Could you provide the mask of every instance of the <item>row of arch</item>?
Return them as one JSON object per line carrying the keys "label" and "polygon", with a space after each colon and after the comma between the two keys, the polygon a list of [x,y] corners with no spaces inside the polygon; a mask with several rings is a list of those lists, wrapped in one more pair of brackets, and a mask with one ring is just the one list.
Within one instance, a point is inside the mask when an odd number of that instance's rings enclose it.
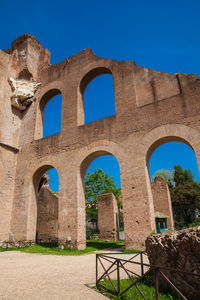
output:
{"label": "row of arch", "polygon": [[[115,115],[115,102],[113,80],[113,76],[110,70],[106,68],[96,68],[86,74],[81,81],[77,93],[77,125],[79,126],[110,116]],[[37,120],[36,129],[36,139],[49,136],[50,135],[58,133],[61,131],[62,113],[62,93],[61,89],[57,88],[53,88],[46,92],[41,98],[38,104]]]}
{"label": "row of arch", "polygon": [[[195,130],[189,127],[182,125],[166,125],[155,129],[149,134],[143,137],[143,143],[141,143],[140,148],[138,159],[141,159],[145,163],[147,171],[149,168],[149,161],[152,154],[159,146],[163,144],[168,142],[175,141],[181,142],[189,146],[195,152],[198,164],[200,159],[199,155],[200,145],[199,133]],[[81,197],[83,203],[84,193],[84,178],[88,167],[92,161],[98,157],[105,155],[113,155],[118,161],[120,166],[121,162],[121,157],[118,157],[117,151],[113,151],[114,149],[109,144],[106,146],[101,146],[92,147],[87,156],[81,160],[80,167],[80,176],[82,183],[82,191],[79,197]],[[51,168],[56,167],[52,164],[45,164],[37,169],[34,173],[33,178],[33,184],[35,191],[35,195],[37,195],[39,183],[42,175],[44,173]],[[35,215],[37,215],[37,208],[35,205]],[[150,181],[149,171],[147,180]],[[123,194],[123,185],[122,187],[122,196]],[[148,181],[147,185],[149,185]],[[149,199],[151,198],[149,195]],[[117,147],[114,148],[117,149]],[[36,228],[36,222],[35,225]]]}

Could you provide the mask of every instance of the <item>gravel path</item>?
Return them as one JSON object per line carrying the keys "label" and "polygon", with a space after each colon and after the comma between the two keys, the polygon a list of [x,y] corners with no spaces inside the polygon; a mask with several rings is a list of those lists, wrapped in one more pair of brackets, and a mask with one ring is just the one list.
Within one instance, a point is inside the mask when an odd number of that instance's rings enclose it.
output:
{"label": "gravel path", "polygon": [[30,254],[19,252],[0,252],[0,268],[1,272],[0,281],[0,300],[11,300],[15,299],[19,300],[30,299],[50,300],[61,299],[85,300],[92,299],[108,299],[86,285],[95,286],[95,254],[84,255],[80,256],[64,256],[48,255]]}

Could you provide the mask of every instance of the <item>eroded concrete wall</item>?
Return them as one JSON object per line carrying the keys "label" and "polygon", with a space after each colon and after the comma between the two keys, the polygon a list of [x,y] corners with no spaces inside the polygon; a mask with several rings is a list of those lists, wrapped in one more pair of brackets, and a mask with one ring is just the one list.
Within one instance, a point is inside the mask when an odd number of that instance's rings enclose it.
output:
{"label": "eroded concrete wall", "polygon": [[[187,299],[191,299],[198,300],[200,295],[199,284],[200,271],[199,267],[200,255],[200,226],[195,228],[190,228],[174,232],[171,234],[167,233],[152,235],[147,238],[146,243],[146,250],[150,264],[165,267],[166,269],[164,272],[165,276],[179,289]],[[159,280],[159,285],[166,289],[169,287],[167,280],[162,276],[158,272]],[[177,270],[182,272],[173,272]],[[191,275],[193,274],[198,275],[198,276]],[[173,271],[170,271],[171,268]]]}

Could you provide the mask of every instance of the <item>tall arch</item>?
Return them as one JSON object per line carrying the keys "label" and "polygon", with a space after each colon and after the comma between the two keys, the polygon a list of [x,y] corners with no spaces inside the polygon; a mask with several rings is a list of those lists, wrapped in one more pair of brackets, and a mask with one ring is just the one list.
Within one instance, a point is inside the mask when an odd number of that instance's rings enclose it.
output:
{"label": "tall arch", "polygon": [[108,74],[113,75],[110,69],[105,67],[98,67],[89,71],[82,79],[78,87],[77,96],[77,125],[80,126],[85,124],[85,120],[84,101],[84,97],[85,91],[90,82],[94,80],[97,76]]}
{"label": "tall arch", "polygon": [[27,237],[32,240],[47,240],[49,239],[53,240],[57,239],[58,235],[58,196],[53,193],[48,184],[48,175],[46,172],[55,166],[46,164],[38,168],[34,173],[32,180],[29,196],[29,205],[27,225]]}
{"label": "tall arch", "polygon": [[198,161],[198,155],[200,151],[200,134],[198,131],[191,127],[185,125],[179,124],[170,124],[166,125],[163,125],[152,130],[145,134],[142,139],[139,148],[140,152],[140,156],[143,156],[146,160],[148,164],[149,158],[150,156],[155,149],[162,144],[171,141],[177,141],[182,142],[186,144],[192,148],[196,154]]}
{"label": "tall arch", "polygon": [[112,153],[106,150],[99,150],[92,152],[86,157],[85,158],[82,162],[80,167],[81,173],[81,177],[84,182],[85,175],[87,170],[89,166],[92,162],[92,161],[101,156],[106,155],[110,155],[115,156]]}
{"label": "tall arch", "polygon": [[79,221],[82,225],[81,233],[79,233],[83,236],[85,236],[86,232],[85,213],[85,176],[88,168],[91,163],[96,159],[105,155],[109,155],[115,157],[119,164],[119,161],[115,154],[115,151],[110,151],[111,147],[101,146],[96,145],[96,148],[94,144],[93,147],[88,151],[85,154],[82,158],[80,165],[79,172],[79,178],[78,182],[79,190],[78,189],[79,208],[82,213],[79,218]]}
{"label": "tall arch", "polygon": [[154,209],[160,210],[159,209],[163,210],[164,215],[168,216],[169,229],[173,229],[174,223],[173,219],[171,199],[167,185],[166,184],[165,190],[162,194],[165,192],[166,196],[160,197],[159,202],[157,198],[160,191],[158,190],[156,191],[157,188],[163,188],[164,184],[160,180],[156,180],[151,186],[150,180],[149,167],[149,163],[152,153],[160,146],[166,143],[171,142],[180,142],[185,144],[191,148],[195,153],[197,159],[197,163],[199,163],[199,133],[195,130],[187,126],[174,124],[175,125],[170,125],[162,126],[153,130],[149,133],[143,138],[143,146],[145,150],[146,169],[148,170],[148,177],[146,178],[148,186],[153,188],[153,196],[149,187],[149,197],[153,199],[154,205]]}
{"label": "tall arch", "polygon": [[171,142],[180,142],[185,144],[191,148],[193,150],[194,150],[192,146],[184,137],[176,136],[163,136],[154,142],[149,148],[147,152],[147,157],[146,155],[147,161],[147,166],[149,163],[149,161],[152,154],[157,148],[166,143]]}
{"label": "tall arch", "polygon": [[[44,119],[45,109],[50,100],[51,101],[55,96],[61,95],[62,96],[61,90],[57,88],[51,88],[43,94],[40,101],[39,101],[37,109],[36,121],[35,138],[35,139],[39,139],[43,137],[44,121]],[[56,107],[54,110],[54,111],[58,111],[58,103],[56,103]],[[61,121],[60,124],[56,124],[58,125],[56,126],[61,128]],[[60,116],[60,121],[61,119],[61,114]],[[62,102],[61,105],[62,107]],[[51,121],[53,121],[52,119]],[[62,111],[61,112],[62,114]]]}

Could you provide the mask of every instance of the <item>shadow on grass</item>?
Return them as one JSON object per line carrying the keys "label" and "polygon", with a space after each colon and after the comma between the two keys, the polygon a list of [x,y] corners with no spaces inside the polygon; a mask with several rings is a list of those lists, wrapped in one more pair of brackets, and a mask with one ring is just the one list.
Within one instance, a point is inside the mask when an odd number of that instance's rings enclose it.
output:
{"label": "shadow on grass", "polygon": [[120,248],[125,246],[125,243],[121,241],[107,241],[109,242],[103,241],[92,241],[88,240],[86,244],[86,247],[91,247],[96,249],[97,250],[111,249]]}
{"label": "shadow on grass", "polygon": [[36,243],[36,245],[39,245],[45,248],[48,248],[53,249],[58,247],[58,246],[57,242],[51,243],[38,243],[40,242]]}

